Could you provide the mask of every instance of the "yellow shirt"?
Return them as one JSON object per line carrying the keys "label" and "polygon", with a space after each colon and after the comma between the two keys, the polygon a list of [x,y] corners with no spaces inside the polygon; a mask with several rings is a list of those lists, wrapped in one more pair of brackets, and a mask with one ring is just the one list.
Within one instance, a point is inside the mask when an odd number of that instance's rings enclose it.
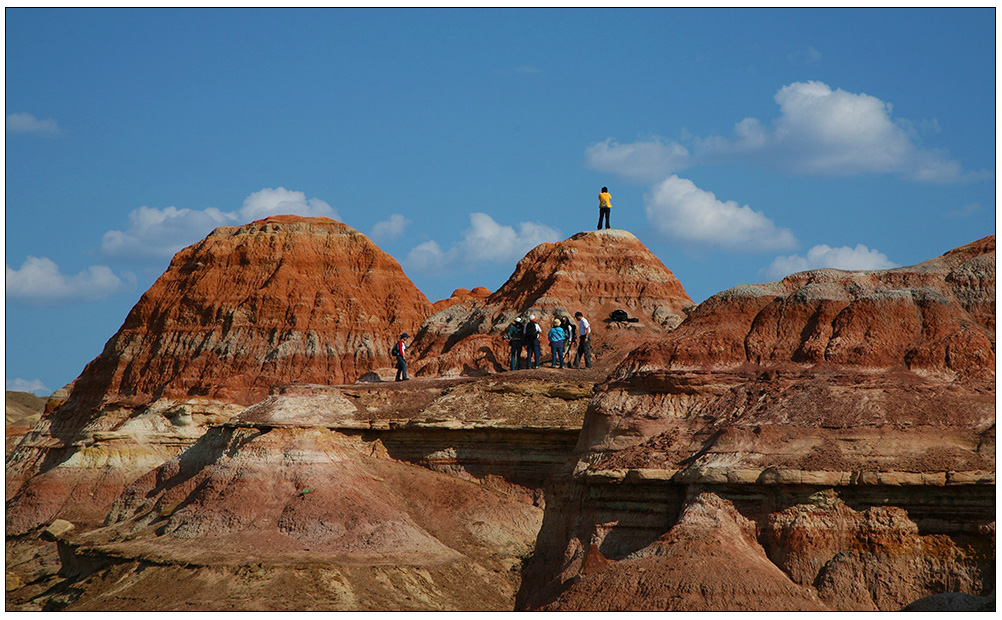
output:
{"label": "yellow shirt", "polygon": [[607,192],[601,192],[598,197],[599,199],[599,204],[600,208],[604,207],[611,208],[611,195]]}

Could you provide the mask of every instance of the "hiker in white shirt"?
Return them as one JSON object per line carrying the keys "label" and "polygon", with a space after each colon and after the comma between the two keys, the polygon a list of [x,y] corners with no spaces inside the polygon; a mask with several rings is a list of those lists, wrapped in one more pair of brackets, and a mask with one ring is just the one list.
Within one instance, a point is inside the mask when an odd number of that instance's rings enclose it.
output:
{"label": "hiker in white shirt", "polygon": [[574,359],[573,368],[580,368],[580,360],[583,355],[586,367],[591,370],[592,366],[590,341],[591,333],[590,324],[581,312],[576,312],[575,317],[578,321],[579,346]]}

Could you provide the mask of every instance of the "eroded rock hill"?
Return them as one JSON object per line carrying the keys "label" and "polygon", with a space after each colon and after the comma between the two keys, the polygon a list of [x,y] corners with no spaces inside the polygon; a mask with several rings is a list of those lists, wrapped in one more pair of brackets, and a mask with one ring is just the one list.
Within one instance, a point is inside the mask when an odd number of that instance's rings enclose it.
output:
{"label": "eroded rock hill", "polygon": [[263,399],[274,385],[294,381],[328,384],[348,383],[373,367],[390,364],[388,347],[402,331],[415,330],[431,312],[432,306],[393,259],[362,234],[344,224],[324,218],[276,216],[234,228],[219,227],[204,240],[179,252],[151,289],[145,293],[97,359],[90,363],[76,382],[70,398],[95,406],[108,403],[145,404],[161,398],[198,397],[248,405]]}
{"label": "eroded rock hill", "polygon": [[[508,367],[509,347],[501,337],[516,317],[536,314],[545,335],[555,317],[573,317],[578,310],[588,318],[594,330],[593,349],[597,362],[609,368],[631,349],[646,340],[659,337],[678,326],[694,304],[674,274],[631,233],[621,230],[605,230],[579,233],[562,242],[541,244],[527,254],[504,285],[484,299],[474,299],[453,305],[429,318],[422,326],[413,344],[418,360],[414,365],[417,375],[448,376],[497,372]],[[634,323],[608,321],[611,312],[618,309],[639,320]]]}
{"label": "eroded rock hill", "polygon": [[[711,561],[700,567],[685,562],[692,555],[716,557],[719,537],[730,531],[730,548],[771,560],[790,583],[780,589],[768,572],[749,569],[727,576],[738,607],[751,594],[773,591],[761,609],[797,608],[800,588],[809,588],[828,608],[850,610],[898,609],[921,597],[947,591],[986,594],[994,587],[995,351],[995,244],[992,236],[916,266],[873,272],[814,271],[796,274],[777,284],[735,289],[716,295],[695,309],[685,323],[658,343],[640,346],[621,363],[591,401],[578,447],[578,464],[558,507],[550,502],[552,531],[539,539],[565,543],[539,547],[525,583],[548,584],[522,590],[522,605],[567,610],[596,608],[590,599],[597,591],[616,592],[605,609],[724,609],[716,584],[722,579]],[[696,508],[729,525],[704,540],[681,536]],[[591,547],[605,558],[602,570],[585,576]]]}
{"label": "eroded rock hill", "polygon": [[[727,610],[894,609],[945,591],[985,596],[994,590],[994,237],[915,266],[879,272],[810,271],[771,285],[727,290],[694,309],[675,278],[628,233],[602,230],[534,249],[497,293],[457,291],[453,305],[424,322],[415,347],[424,376],[406,383],[378,382],[335,386],[285,382],[250,406],[189,395],[83,409],[83,400],[56,400],[7,461],[8,609],[375,609]],[[592,371],[542,369],[482,376],[428,377],[495,372],[499,333],[517,313],[558,314],[581,308],[593,322],[599,359]],[[602,321],[614,309],[625,309],[640,322],[622,325]],[[43,527],[57,544],[37,540]]]}

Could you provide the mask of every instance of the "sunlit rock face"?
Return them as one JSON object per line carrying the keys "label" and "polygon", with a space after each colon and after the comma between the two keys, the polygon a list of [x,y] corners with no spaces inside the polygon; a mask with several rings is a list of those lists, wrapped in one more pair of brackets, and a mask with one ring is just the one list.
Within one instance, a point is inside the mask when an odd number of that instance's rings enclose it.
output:
{"label": "sunlit rock face", "polygon": [[[914,266],[880,271],[819,270],[791,275],[779,283],[730,289],[700,304],[677,330],[633,350],[599,387],[589,405],[577,448],[576,487],[548,505],[552,530],[539,539],[564,543],[538,547],[521,599],[524,608],[678,609],[759,608],[898,609],[924,596],[951,591],[979,595],[993,590],[995,449],[995,239],[989,237]],[[714,529],[713,537],[686,537],[699,514],[731,525]],[[725,572],[713,562],[719,557],[739,559]],[[766,557],[781,573],[753,566]],[[603,569],[589,572],[597,552],[605,561]],[[593,602],[598,591],[614,593],[608,601]],[[736,595],[730,608],[719,592]],[[692,557],[706,559],[698,566],[687,563]]]}
{"label": "sunlit rock face", "polygon": [[166,397],[200,397],[249,405],[264,398],[272,386],[293,381],[327,384],[350,382],[373,368],[391,365],[388,349],[402,331],[415,331],[433,307],[405,274],[397,262],[362,234],[341,223],[323,218],[275,216],[236,228],[218,228],[204,240],[179,252],[167,270],[138,302],[100,356],[91,362],[77,381],[72,398],[97,403],[116,402],[138,404]]}
{"label": "sunlit rock face", "polygon": [[[508,367],[508,344],[501,338],[516,316],[535,314],[543,330],[543,350],[546,355],[546,334],[554,318],[573,317],[576,312],[582,312],[594,329],[592,344],[597,363],[609,368],[632,348],[645,341],[662,336],[681,323],[693,302],[673,273],[633,235],[627,231],[613,229],[579,233],[564,241],[539,245],[518,262],[514,272],[503,286],[484,299],[474,298],[451,306],[429,318],[420,329],[413,348],[419,359],[415,365],[416,373],[445,376],[496,372]],[[623,310],[637,322],[616,322],[608,320],[613,310]]]}

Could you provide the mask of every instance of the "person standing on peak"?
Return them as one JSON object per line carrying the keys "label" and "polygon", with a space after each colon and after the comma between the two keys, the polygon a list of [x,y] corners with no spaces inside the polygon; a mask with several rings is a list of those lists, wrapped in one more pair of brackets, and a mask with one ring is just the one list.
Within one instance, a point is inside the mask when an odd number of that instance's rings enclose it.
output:
{"label": "person standing on peak", "polygon": [[580,361],[583,356],[587,369],[592,368],[591,351],[590,341],[591,333],[590,324],[580,311],[574,315],[578,320],[579,345],[574,360],[573,368],[580,368]]}
{"label": "person standing on peak", "polygon": [[396,366],[397,370],[395,380],[399,382],[409,380],[407,376],[407,365],[404,356],[406,348],[406,344],[405,341],[410,338],[409,333],[403,333],[398,341],[393,348],[393,352],[396,357]]}
{"label": "person standing on peak", "polygon": [[599,217],[597,229],[599,231],[602,227],[603,217],[605,221],[605,229],[609,229],[610,227],[609,221],[611,209],[611,196],[608,192],[608,187],[602,187],[601,192],[598,196],[599,200]]}

